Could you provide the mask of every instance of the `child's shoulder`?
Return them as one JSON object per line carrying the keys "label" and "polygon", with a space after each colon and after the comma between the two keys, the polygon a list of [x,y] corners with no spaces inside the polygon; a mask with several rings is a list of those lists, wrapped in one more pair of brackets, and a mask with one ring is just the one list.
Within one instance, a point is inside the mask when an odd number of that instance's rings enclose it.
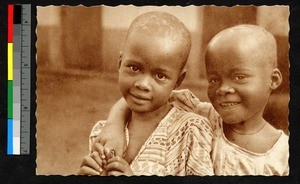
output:
{"label": "child's shoulder", "polygon": [[277,148],[278,146],[280,150],[281,149],[283,148],[283,149],[288,151],[289,147],[289,135],[285,134],[282,130],[277,130],[280,132],[280,136],[277,140],[275,144],[277,144]]}
{"label": "child's shoulder", "polygon": [[277,129],[268,123],[267,123],[266,127],[266,131],[263,132],[263,136],[265,144],[266,147],[270,149],[267,150],[275,150],[275,152],[278,152],[278,150],[284,151],[288,150],[288,144],[289,136],[285,134],[282,130]]}
{"label": "child's shoulder", "polygon": [[188,112],[183,110],[177,109],[179,108],[173,107],[176,109],[175,116],[174,120],[172,121],[176,124],[180,126],[195,127],[202,129],[212,129],[212,125],[210,121],[205,117],[200,115],[193,112]]}

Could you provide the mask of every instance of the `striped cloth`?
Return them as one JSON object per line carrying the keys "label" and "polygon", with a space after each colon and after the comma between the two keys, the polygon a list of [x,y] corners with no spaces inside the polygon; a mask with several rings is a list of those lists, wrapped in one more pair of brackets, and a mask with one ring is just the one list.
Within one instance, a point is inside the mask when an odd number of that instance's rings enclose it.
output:
{"label": "striped cloth", "polygon": [[[207,119],[194,113],[182,111],[175,107],[173,107],[165,117],[160,122],[157,127],[144,144],[130,165],[132,170],[135,175],[156,175],[160,176],[173,175],[179,176],[194,175],[198,175],[202,176],[207,175],[213,175],[213,168],[210,156],[212,140],[212,126]],[[98,121],[92,129],[90,136],[90,147],[97,135],[101,132],[101,128],[105,125],[105,121]],[[125,134],[127,138],[127,144],[130,139],[128,129],[126,129]]]}

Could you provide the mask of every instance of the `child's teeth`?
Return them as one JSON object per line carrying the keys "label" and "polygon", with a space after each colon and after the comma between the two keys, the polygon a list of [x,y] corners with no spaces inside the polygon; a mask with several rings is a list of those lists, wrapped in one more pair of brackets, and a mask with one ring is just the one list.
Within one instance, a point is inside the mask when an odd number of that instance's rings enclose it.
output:
{"label": "child's teeth", "polygon": [[221,105],[225,107],[232,106],[237,104],[239,103],[221,103]]}

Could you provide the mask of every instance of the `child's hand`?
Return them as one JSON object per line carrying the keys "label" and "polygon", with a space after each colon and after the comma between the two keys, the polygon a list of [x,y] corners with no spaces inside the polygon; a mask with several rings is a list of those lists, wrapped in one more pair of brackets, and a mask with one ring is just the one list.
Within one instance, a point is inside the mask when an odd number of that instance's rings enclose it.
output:
{"label": "child's hand", "polygon": [[124,131],[126,123],[128,119],[131,114],[131,111],[128,106],[124,98],[121,98],[111,109],[105,125],[101,132],[97,137],[95,141],[95,142],[99,142],[104,146],[111,149],[114,149],[116,155],[122,157],[124,152],[125,151],[127,146],[125,136],[125,131]]}
{"label": "child's hand", "polygon": [[85,156],[83,160],[80,168],[78,174],[81,175],[101,175],[102,171],[103,171],[102,167],[103,163],[101,158],[100,157],[99,153],[97,151],[93,151],[89,156]]}
{"label": "child's hand", "polygon": [[99,158],[100,158],[102,162],[102,166],[106,164],[106,157],[104,151],[105,150],[104,146],[100,143],[98,142],[94,142],[93,146],[92,147],[92,152],[97,152],[99,156]]}
{"label": "child's hand", "polygon": [[122,158],[118,156],[114,156],[116,157],[113,157],[108,160],[107,161],[106,169],[107,173],[108,176],[112,175],[114,176],[118,176],[122,175],[131,176],[133,175],[133,173],[128,163]]}
{"label": "child's hand", "polygon": [[[126,149],[126,143],[125,136],[120,136],[120,132],[124,132],[124,130],[122,128],[120,131],[119,125],[115,125],[114,123],[107,123],[101,132],[95,139],[92,148],[93,152],[95,149],[95,144],[98,143],[107,148],[112,149],[115,151],[115,155],[122,157],[123,155],[123,153]],[[115,135],[119,135],[117,137],[117,139]]]}
{"label": "child's hand", "polygon": [[169,102],[175,106],[176,107],[183,110],[191,112],[195,112],[193,111],[198,107],[196,106],[200,103],[199,99],[189,90],[187,89],[183,89],[181,90],[173,90],[170,99],[169,97]]}

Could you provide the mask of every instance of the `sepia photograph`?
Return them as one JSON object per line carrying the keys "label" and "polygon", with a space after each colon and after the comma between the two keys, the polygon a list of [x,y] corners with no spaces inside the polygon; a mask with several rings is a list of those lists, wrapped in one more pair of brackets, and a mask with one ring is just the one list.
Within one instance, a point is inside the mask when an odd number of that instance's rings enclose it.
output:
{"label": "sepia photograph", "polygon": [[290,95],[289,82],[289,7],[281,5],[271,6],[215,6],[211,5],[199,6],[144,6],[122,5],[113,7],[104,5],[92,6],[37,6],[36,55],[36,175],[142,176],[166,176],[170,175],[175,176],[247,176],[251,175],[274,176],[288,176],[290,172],[289,163],[289,124],[288,120]]}

